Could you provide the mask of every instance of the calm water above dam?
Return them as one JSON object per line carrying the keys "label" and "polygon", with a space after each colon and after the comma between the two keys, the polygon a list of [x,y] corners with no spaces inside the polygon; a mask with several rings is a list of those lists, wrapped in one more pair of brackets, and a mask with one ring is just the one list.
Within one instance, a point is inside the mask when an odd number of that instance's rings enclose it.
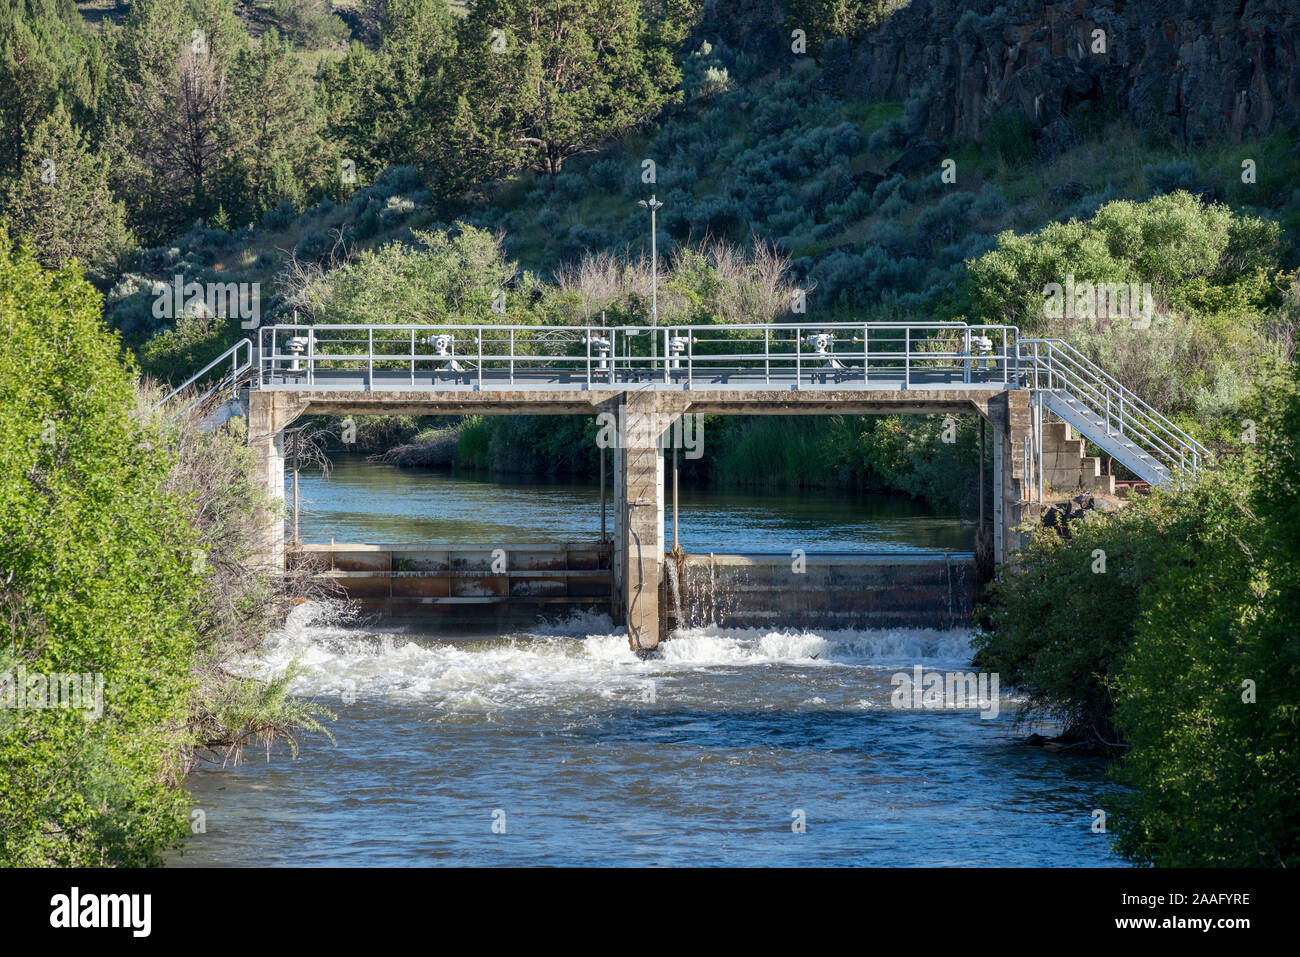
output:
{"label": "calm water above dam", "polygon": [[[302,605],[244,669],[264,674],[297,662],[301,672],[293,688],[334,710],[336,746],[313,735],[297,759],[250,750],[239,768],[200,767],[188,782],[207,827],[170,860],[176,865],[926,865],[1115,865],[1106,836],[1091,833],[1092,809],[1105,807],[1109,789],[1098,763],[1019,745],[1013,693],[1003,688],[998,717],[984,720],[977,711],[901,710],[890,701],[897,671],[969,669],[968,631],[886,630],[855,633],[698,629],[673,637],[654,660],[641,661],[628,650],[626,635],[603,617],[578,618],[492,638],[446,639],[408,628],[350,620],[329,605]],[[399,471],[347,459],[327,482],[304,476],[302,540],[366,542],[538,542],[593,538],[600,528],[598,490],[582,486],[496,484]],[[820,496],[682,493],[682,542],[687,550],[724,551],[969,549],[974,527],[905,502]]]}
{"label": "calm water above dam", "polygon": [[[327,481],[315,472],[300,476],[300,539],[305,542],[387,543],[526,543],[592,540],[599,538],[601,517],[599,486],[555,482],[493,481],[433,472],[410,471],[368,462],[359,456],[338,456]],[[705,552],[812,551],[972,550],[976,525],[950,516],[937,516],[922,503],[892,496],[813,492],[799,494],[701,491],[682,487],[679,491],[679,538],[684,550]],[[671,542],[671,484],[666,488],[666,540]],[[608,489],[607,530],[613,532],[612,489]],[[292,503],[292,487],[286,483],[286,501]]]}

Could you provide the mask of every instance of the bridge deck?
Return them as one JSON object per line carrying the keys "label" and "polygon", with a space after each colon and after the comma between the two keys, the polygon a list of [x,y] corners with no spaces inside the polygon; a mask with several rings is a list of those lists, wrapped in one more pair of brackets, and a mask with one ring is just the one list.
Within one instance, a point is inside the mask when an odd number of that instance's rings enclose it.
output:
{"label": "bridge deck", "polygon": [[484,388],[437,389],[403,388],[380,389],[303,387],[260,390],[260,394],[274,403],[283,422],[299,415],[590,415],[610,410],[628,395],[656,395],[658,410],[675,416],[687,413],[730,415],[881,414],[943,414],[978,413],[989,415],[998,398],[1012,394],[999,385],[959,387],[955,384],[923,389],[833,387],[685,389],[584,389],[560,387],[524,389],[485,383]]}
{"label": "bridge deck", "polygon": [[732,369],[689,374],[672,372],[653,376],[648,373],[622,373],[605,377],[553,370],[530,370],[513,373],[495,371],[454,373],[400,370],[315,370],[312,374],[279,370],[261,376],[260,389],[313,392],[364,391],[431,391],[435,392],[522,391],[626,391],[630,389],[681,390],[744,390],[748,391],[845,390],[895,391],[949,389],[1000,391],[1017,387],[1017,383],[1005,381],[1001,370],[917,369],[895,371],[874,369],[864,376],[862,369],[819,370],[798,375],[783,372],[767,374],[761,369]]}

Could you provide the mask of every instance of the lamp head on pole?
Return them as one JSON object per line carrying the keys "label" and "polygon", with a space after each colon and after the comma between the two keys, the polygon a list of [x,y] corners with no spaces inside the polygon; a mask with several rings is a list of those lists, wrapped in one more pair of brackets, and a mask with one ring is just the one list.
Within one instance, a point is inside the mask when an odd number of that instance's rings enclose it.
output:
{"label": "lamp head on pole", "polygon": [[638,201],[639,206],[655,211],[663,207],[664,204],[656,199],[653,194],[648,201],[644,200]]}

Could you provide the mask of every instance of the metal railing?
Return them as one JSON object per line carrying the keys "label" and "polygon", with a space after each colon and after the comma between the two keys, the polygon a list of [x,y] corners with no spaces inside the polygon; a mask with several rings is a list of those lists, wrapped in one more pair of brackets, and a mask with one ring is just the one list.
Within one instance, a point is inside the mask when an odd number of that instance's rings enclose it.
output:
{"label": "metal railing", "polygon": [[[240,340],[168,394],[154,405],[155,409],[162,407],[191,386],[203,379],[210,372],[228,359],[232,367],[222,377],[191,401],[181,414],[190,410],[216,392],[224,387],[234,387],[246,373],[251,372],[254,362],[254,347],[251,339],[245,338]],[[242,360],[241,353],[246,353]]]}
{"label": "metal railing", "polygon": [[1096,425],[1108,436],[1130,439],[1171,476],[1176,472],[1184,472],[1194,478],[1199,470],[1211,463],[1211,452],[1071,346],[1058,339],[1020,339],[1020,364],[1025,387],[1056,393],[1081,405],[1079,412],[1095,416]]}
{"label": "metal railing", "polygon": [[794,388],[902,388],[970,384],[1012,387],[1019,381],[1018,333],[1014,326],[937,323],[797,323],[643,327],[475,325],[279,325],[261,329],[256,371],[259,389],[360,389],[364,390],[522,388],[621,388],[638,383],[688,389],[778,386]]}
{"label": "metal railing", "polygon": [[163,406],[227,361],[231,369],[190,404],[190,409],[221,388],[236,386],[245,375],[257,389],[365,390],[600,389],[653,388],[909,389],[977,386],[994,389],[1024,388],[1057,396],[1085,420],[1091,439],[1112,455],[1136,454],[1166,477],[1181,473],[1193,476],[1212,461],[1209,451],[1080,353],[1059,339],[1020,339],[1017,327],[1006,325],[968,325],[959,322],[869,323],[786,323],[670,326],[367,325],[341,324],[264,326],[257,343],[241,340],[156,404]]}

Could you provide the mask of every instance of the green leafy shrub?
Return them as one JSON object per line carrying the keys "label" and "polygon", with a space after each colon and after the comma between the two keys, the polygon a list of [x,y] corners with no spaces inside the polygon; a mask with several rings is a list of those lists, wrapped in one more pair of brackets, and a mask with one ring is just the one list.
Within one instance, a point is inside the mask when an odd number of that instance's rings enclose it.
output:
{"label": "green leafy shrub", "polygon": [[1300,857],[1300,812],[1294,799],[1300,784],[1300,654],[1293,629],[1300,606],[1300,527],[1293,504],[1300,490],[1300,387],[1294,367],[1258,390],[1251,412],[1259,422],[1259,452],[1224,461],[1194,484],[1135,500],[1117,515],[1072,524],[1071,541],[1040,529],[1021,550],[1016,563],[1001,569],[975,641],[979,662],[1029,697],[1021,716],[1058,718],[1066,724],[1067,735],[1098,744],[1119,758],[1113,773],[1129,790],[1115,798],[1117,850],[1131,861],[1160,866],[1293,866]]}
{"label": "green leafy shrub", "polygon": [[937,203],[922,210],[916,220],[917,229],[924,236],[945,243],[950,243],[964,232],[968,215],[976,199],[973,193],[962,191],[948,193]]}
{"label": "green leafy shrub", "polygon": [[996,581],[989,586],[990,603],[978,613],[988,624],[973,638],[979,664],[1001,674],[1002,680],[1027,696],[1021,715],[1062,721],[1067,737],[1104,746],[1118,746],[1110,681],[1118,672],[1131,645],[1143,590],[1161,578],[1182,550],[1194,547],[1205,526],[1193,513],[1175,507],[1165,494],[1157,493],[1137,507],[1132,505],[1113,518],[1073,524],[1071,542],[1046,529],[1035,531],[1021,549],[1015,563],[1002,566]]}
{"label": "green leafy shrub", "polygon": [[986,183],[982,187],[970,209],[971,215],[978,219],[986,220],[998,218],[1005,212],[1008,207],[1007,201],[1000,187],[995,183]]}
{"label": "green leafy shrub", "polygon": [[1179,497],[1178,508],[1193,514],[1203,533],[1182,548],[1161,553],[1161,572],[1143,596],[1131,648],[1114,684],[1115,721],[1129,748],[1118,765],[1118,778],[1130,787],[1118,804],[1117,847],[1131,861],[1159,866],[1295,866],[1300,860],[1300,748],[1300,652],[1294,635],[1300,604],[1300,526],[1293,506],[1300,491],[1300,393],[1293,368],[1289,377],[1260,392],[1260,452]]}
{"label": "green leafy shrub", "polygon": [[1194,192],[1198,190],[1200,183],[1200,172],[1197,164],[1193,161],[1176,161],[1165,163],[1144,165],[1142,171],[1143,177],[1149,189],[1155,194],[1170,193],[1180,190]]}
{"label": "green leafy shrub", "polygon": [[343,435],[342,420],[331,420],[326,428],[334,438],[333,444],[336,449],[371,454],[382,453],[396,446],[413,441],[422,428],[418,417],[377,415],[351,417],[356,429],[354,445],[344,446],[338,441]]}
{"label": "green leafy shrub", "polygon": [[309,285],[305,291],[314,319],[324,322],[367,323],[424,322],[495,323],[501,320],[491,307],[497,289],[512,289],[509,314],[512,321],[530,322],[528,292],[538,281],[529,274],[519,275],[517,265],[505,258],[499,242],[488,231],[461,223],[453,231],[413,231],[414,247],[394,242],[372,250],[364,250],[354,260]]}
{"label": "green leafy shrub", "polygon": [[143,372],[162,381],[178,384],[191,376],[227,349],[240,335],[238,320],[181,315],[171,329],[166,329],[147,341],[140,350],[140,364]]}
{"label": "green leafy shrub", "polygon": [[[1053,223],[1032,234],[1000,233],[997,247],[970,263],[958,311],[982,322],[1007,322],[1019,326],[1022,333],[1063,337],[1150,402],[1171,399],[1173,413],[1187,408],[1198,391],[1220,380],[1218,369],[1226,363],[1243,370],[1265,368],[1278,354],[1265,335],[1266,320],[1278,297],[1277,282],[1282,264],[1279,225],[1268,218],[1239,213],[1180,191],[1141,202],[1116,201],[1103,206],[1091,220]],[[1050,283],[1064,286],[1071,275],[1075,282],[1149,284],[1154,308],[1149,327],[1134,329],[1128,320],[1112,322],[1047,315],[1045,293]],[[1158,378],[1152,357],[1163,354],[1171,358]]]}
{"label": "green leafy shrub", "polygon": [[261,228],[267,231],[275,232],[285,229],[291,225],[296,217],[296,211],[293,204],[290,200],[285,199],[280,201],[276,206],[266,211],[260,222]]}
{"label": "green leafy shrub", "polygon": [[193,612],[200,603],[202,577],[191,553],[197,539],[182,497],[164,490],[173,463],[131,413],[136,402],[132,373],[120,361],[120,344],[100,325],[100,297],[73,271],[43,272],[28,255],[13,256],[7,236],[0,230],[0,557],[0,656],[34,674],[98,674],[103,680],[102,714],[94,721],[73,708],[0,709],[0,864],[35,866],[150,864],[185,831],[186,799],[178,784],[189,739],[186,725],[194,680],[190,671],[197,640]]}
{"label": "green leafy shrub", "polygon": [[278,27],[298,46],[310,48],[325,46],[345,40],[348,35],[348,28],[342,20],[331,12],[332,4],[326,0],[273,0],[270,16]]}
{"label": "green leafy shrub", "polygon": [[410,198],[399,196],[392,196],[387,199],[382,209],[378,210],[381,225],[386,228],[391,228],[410,216],[416,208],[415,204]]}
{"label": "green leafy shrub", "polygon": [[319,260],[328,255],[334,244],[332,237],[319,229],[309,228],[301,234],[293,252],[296,259],[310,262]]}
{"label": "green leafy shrub", "polygon": [[608,158],[593,163],[588,170],[587,178],[590,185],[596,189],[609,193],[618,192],[624,175],[626,164],[616,158]]}
{"label": "green leafy shrub", "polygon": [[887,121],[870,135],[868,142],[868,149],[873,153],[880,153],[888,149],[898,149],[906,142],[907,130],[905,123],[901,118],[894,118]]}

